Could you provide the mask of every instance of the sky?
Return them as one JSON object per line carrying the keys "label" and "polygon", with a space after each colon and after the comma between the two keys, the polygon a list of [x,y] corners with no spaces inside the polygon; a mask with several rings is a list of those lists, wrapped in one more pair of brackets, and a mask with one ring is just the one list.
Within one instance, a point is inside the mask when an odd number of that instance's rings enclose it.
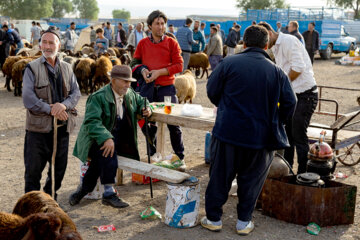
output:
{"label": "sky", "polygon": [[[233,16],[238,16],[239,10],[235,8],[236,0],[180,0],[175,1],[173,0],[137,0],[123,1],[97,0],[100,11],[99,18],[112,18],[112,9],[120,9],[124,8],[131,12],[131,18],[137,18],[146,17],[152,11],[157,9],[161,10],[171,18],[183,18],[188,15],[210,15]],[[286,3],[290,4],[291,7],[319,7],[326,6],[327,0],[286,0]]]}

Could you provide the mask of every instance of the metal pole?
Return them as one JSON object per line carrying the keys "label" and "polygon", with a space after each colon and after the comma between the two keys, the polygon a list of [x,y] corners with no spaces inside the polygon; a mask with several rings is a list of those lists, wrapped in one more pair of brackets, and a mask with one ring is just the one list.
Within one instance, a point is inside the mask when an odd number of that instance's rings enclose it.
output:
{"label": "metal pole", "polygon": [[[145,116],[145,134],[147,150],[148,162],[150,165],[150,146],[148,138],[149,138],[148,122],[148,118],[149,117]],[[152,183],[152,179],[150,176],[150,190],[151,198],[153,198],[153,192]],[[144,101],[145,111],[147,108],[147,99],[148,98],[144,97]]]}

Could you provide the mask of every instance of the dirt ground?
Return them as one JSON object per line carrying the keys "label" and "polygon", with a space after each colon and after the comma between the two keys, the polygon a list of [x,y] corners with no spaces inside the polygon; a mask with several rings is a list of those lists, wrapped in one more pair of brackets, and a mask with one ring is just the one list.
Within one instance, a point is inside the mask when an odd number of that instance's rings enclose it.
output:
{"label": "dirt ground", "polygon": [[[151,205],[164,215],[167,190],[166,182],[159,182],[154,184],[154,199],[150,198],[148,185],[137,185],[131,182],[131,176],[129,172],[124,175],[125,181],[123,186],[116,187],[121,197],[130,204],[129,208],[118,210],[101,204],[101,200],[82,200],[80,204],[74,207],[70,206],[68,202],[68,197],[76,188],[79,182],[80,161],[71,155],[79,127],[70,137],[69,158],[66,174],[61,188],[58,192],[58,201],[64,209],[74,221],[84,239],[211,239],[262,239],[266,240],[293,239],[332,239],[351,240],[360,239],[360,189],[357,193],[355,224],[351,225],[330,227],[323,228],[318,237],[307,234],[304,226],[291,224],[263,215],[258,209],[254,213],[255,231],[247,237],[241,237],[235,234],[237,197],[230,197],[224,208],[223,223],[223,230],[219,233],[213,233],[199,226],[188,229],[177,229],[169,227],[159,220],[151,221],[141,220],[139,214],[142,210]],[[23,156],[25,112],[21,97],[14,97],[13,92],[7,92],[4,88],[4,79],[1,73],[0,82],[0,176],[0,211],[11,212],[17,200],[24,192],[24,171]],[[208,166],[204,164],[204,150],[205,132],[191,129],[184,129],[183,133],[187,167],[187,172],[199,178],[201,186],[201,194],[200,217],[204,216],[204,194],[208,180]],[[316,59],[314,67],[317,84],[338,87],[360,88],[360,67],[339,66],[334,64],[335,58],[328,61]],[[336,91],[327,89],[323,92],[323,97],[338,99],[340,106],[340,112],[349,112],[359,107],[356,99],[360,92],[352,92]],[[339,181],[360,187],[360,164],[353,167],[345,167],[340,163],[335,171],[340,171],[348,175],[347,179]],[[194,102],[207,107],[212,107],[206,95],[206,79],[199,79],[197,83],[197,95]],[[114,224],[117,232],[98,233],[92,226]],[[83,94],[77,107],[80,112],[79,126],[84,115],[84,108],[87,96]],[[139,133],[139,145],[141,156],[145,159],[145,146],[144,137]],[[315,116],[314,120],[328,122],[333,120]],[[167,153],[171,152],[168,134],[167,136]],[[42,187],[45,181],[46,171],[43,172]],[[331,110],[329,106],[324,106]]]}

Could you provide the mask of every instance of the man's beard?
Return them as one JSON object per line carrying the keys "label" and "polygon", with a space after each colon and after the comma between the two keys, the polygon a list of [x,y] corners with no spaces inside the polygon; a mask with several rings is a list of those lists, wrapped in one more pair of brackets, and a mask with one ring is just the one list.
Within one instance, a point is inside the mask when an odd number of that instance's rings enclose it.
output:
{"label": "man's beard", "polygon": [[57,51],[51,51],[51,52],[46,50],[42,50],[43,57],[44,55],[46,59],[47,58],[55,58],[57,54]]}

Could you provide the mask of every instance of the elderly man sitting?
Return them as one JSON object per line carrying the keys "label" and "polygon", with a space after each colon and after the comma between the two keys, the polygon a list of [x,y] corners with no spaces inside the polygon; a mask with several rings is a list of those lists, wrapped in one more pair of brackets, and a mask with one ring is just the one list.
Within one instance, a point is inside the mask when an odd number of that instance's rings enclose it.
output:
{"label": "elderly man sitting", "polygon": [[90,158],[91,162],[80,186],[69,198],[70,205],[76,205],[87,193],[92,192],[97,183],[97,179],[100,177],[101,182],[104,186],[105,191],[103,195],[102,203],[117,208],[127,207],[128,205],[119,198],[113,187],[118,166],[117,154],[118,155],[140,160],[137,145],[137,114],[141,114],[144,116],[150,116],[151,112],[150,108],[144,109],[145,102],[143,98],[130,88],[130,83],[136,81],[132,76],[131,69],[127,66],[122,65],[120,66],[114,66],[111,72],[111,83],[91,95],[87,100],[85,117],[78,136],[74,149],[74,156],[78,157],[81,161],[85,162]]}

